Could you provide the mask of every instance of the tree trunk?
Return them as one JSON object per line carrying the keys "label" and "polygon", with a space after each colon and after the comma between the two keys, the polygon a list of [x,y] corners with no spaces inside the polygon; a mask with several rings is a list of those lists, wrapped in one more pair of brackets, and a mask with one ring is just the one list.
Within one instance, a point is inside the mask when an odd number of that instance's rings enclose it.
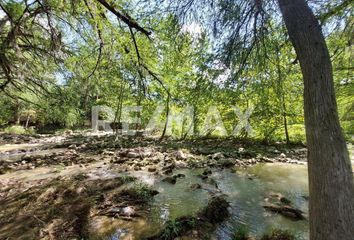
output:
{"label": "tree trunk", "polygon": [[283,108],[282,107],[283,114],[282,112],[283,117],[284,129],[286,139],[286,143],[288,144],[290,143],[290,139],[288,129],[287,118],[286,109],[286,105],[284,96],[282,96],[282,98],[283,104],[282,102]]}
{"label": "tree trunk", "polygon": [[30,115],[28,115],[27,118],[25,126],[25,129],[27,129],[29,124],[30,119]]}
{"label": "tree trunk", "polygon": [[288,144],[290,143],[290,139],[289,137],[287,120],[286,107],[285,96],[283,82],[284,81],[281,69],[280,62],[281,61],[279,57],[280,51],[279,47],[278,46],[276,47],[277,53],[276,58],[277,63],[276,65],[277,69],[278,81],[278,92],[277,90],[279,100],[281,105],[281,109],[283,120],[285,137],[287,145]]}
{"label": "tree trunk", "polygon": [[347,146],[340,127],[335,96],[332,67],[328,50],[319,24],[305,0],[278,0],[281,11],[291,40],[299,59],[304,81],[304,100],[306,135],[308,151],[308,164],[310,200],[309,206],[310,216],[310,240],[352,240],[354,236],[354,191],[353,176]]}

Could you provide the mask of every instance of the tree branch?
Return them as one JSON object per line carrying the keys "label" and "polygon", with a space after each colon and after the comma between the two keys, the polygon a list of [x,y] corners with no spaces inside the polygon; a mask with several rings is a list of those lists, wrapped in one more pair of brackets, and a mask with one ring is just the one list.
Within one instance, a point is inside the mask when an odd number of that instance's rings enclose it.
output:
{"label": "tree branch", "polygon": [[135,29],[141,32],[147,36],[148,38],[150,34],[151,36],[151,31],[149,31],[140,26],[138,23],[127,14],[120,11],[116,9],[110,4],[105,0],[96,0],[101,4],[109,11],[114,14],[117,18],[121,20],[130,27]]}

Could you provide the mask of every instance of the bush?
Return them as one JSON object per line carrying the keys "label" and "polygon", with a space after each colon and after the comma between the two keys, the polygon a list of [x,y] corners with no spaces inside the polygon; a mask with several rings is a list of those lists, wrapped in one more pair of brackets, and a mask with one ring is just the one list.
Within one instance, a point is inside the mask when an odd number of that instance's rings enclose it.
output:
{"label": "bush", "polygon": [[10,126],[4,129],[4,132],[10,134],[27,134],[34,135],[36,133],[34,128],[32,127],[31,127],[27,129],[26,130],[23,126],[17,125],[12,125],[14,126]]}
{"label": "bush", "polygon": [[277,229],[273,229],[270,234],[267,234],[262,237],[261,240],[295,240],[295,236],[293,234],[286,230]]}
{"label": "bush", "polygon": [[10,134],[24,134],[26,133],[26,129],[22,126],[16,125],[12,125],[14,126],[10,126],[4,129],[4,132]]}

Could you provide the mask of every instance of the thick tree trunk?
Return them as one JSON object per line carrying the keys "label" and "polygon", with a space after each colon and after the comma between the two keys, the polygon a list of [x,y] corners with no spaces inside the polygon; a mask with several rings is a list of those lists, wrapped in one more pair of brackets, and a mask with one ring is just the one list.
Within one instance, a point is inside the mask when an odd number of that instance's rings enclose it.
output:
{"label": "thick tree trunk", "polygon": [[352,240],[354,236],[354,191],[353,176],[347,148],[339,123],[333,80],[332,67],[328,50],[319,24],[305,0],[278,0],[289,35],[299,58],[304,81],[304,100],[306,135],[308,150],[309,183],[310,197],[309,207],[310,211],[310,240]]}

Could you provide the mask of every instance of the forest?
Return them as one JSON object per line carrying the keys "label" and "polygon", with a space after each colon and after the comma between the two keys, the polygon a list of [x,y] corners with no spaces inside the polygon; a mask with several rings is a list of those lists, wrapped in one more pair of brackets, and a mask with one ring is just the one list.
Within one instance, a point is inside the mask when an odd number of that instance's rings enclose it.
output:
{"label": "forest", "polygon": [[354,236],[354,60],[354,3],[349,0],[35,0],[0,0],[0,239],[98,239],[205,239],[258,240],[352,240]]}

